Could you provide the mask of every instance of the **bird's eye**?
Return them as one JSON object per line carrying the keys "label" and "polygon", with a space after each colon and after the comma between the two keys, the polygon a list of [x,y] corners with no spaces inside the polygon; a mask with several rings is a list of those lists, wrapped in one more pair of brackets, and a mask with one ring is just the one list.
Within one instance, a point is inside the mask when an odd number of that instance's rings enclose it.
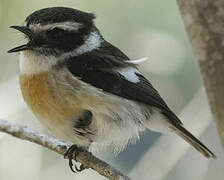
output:
{"label": "bird's eye", "polygon": [[62,36],[65,32],[65,31],[59,28],[54,28],[52,29],[47,31],[46,34],[48,38],[52,39],[56,39],[56,40]]}

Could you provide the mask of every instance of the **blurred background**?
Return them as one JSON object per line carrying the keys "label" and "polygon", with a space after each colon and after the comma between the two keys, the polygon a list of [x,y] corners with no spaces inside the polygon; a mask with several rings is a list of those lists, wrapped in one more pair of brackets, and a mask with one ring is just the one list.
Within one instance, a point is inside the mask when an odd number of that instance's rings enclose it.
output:
{"label": "blurred background", "polygon": [[[218,158],[214,160],[208,160],[203,157],[190,146],[174,135],[163,135],[159,133],[149,131],[142,134],[140,140],[135,144],[128,145],[127,149],[115,157],[110,149],[95,154],[134,179],[149,180],[223,180],[224,174],[224,158],[215,126],[212,120],[197,64],[193,56],[175,0],[166,1],[162,0],[104,0],[98,1],[86,0],[0,0],[0,118],[15,123],[25,125],[42,132],[49,133],[32,114],[23,101],[18,83],[18,54],[6,54],[7,50],[23,43],[24,39],[21,34],[9,28],[10,25],[22,25],[26,16],[38,9],[53,6],[64,6],[71,7],[96,14],[96,24],[107,41],[118,47],[132,59],[148,57],[147,61],[138,66],[145,76],[151,81],[174,112],[178,114],[186,127],[214,151]],[[95,180],[106,179],[90,169],[74,175],[70,170],[67,161],[61,156],[37,145],[14,138],[5,134],[0,133],[0,180],[49,180],[70,179]]]}

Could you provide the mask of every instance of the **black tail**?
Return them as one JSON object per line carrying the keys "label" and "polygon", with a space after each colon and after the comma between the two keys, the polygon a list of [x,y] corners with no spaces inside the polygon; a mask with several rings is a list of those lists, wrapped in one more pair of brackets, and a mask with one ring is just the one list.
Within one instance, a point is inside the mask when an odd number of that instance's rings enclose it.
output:
{"label": "black tail", "polygon": [[180,124],[173,124],[170,128],[178,135],[182,138],[187,142],[192,145],[195,149],[204,155],[205,157],[210,158],[216,158],[216,156],[203,144],[195,137]]}

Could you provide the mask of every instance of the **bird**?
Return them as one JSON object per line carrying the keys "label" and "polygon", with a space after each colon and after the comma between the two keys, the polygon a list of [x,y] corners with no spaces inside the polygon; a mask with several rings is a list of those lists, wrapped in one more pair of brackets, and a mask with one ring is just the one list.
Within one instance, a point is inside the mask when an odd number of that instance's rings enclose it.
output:
{"label": "bird", "polygon": [[146,59],[132,60],[119,49],[104,39],[94,22],[95,16],[94,14],[67,7],[50,7],[35,11],[26,18],[23,26],[9,26],[12,28],[19,31],[24,34],[27,40],[26,44],[19,46],[8,51],[8,53],[19,52],[19,81],[21,90],[24,100],[32,111],[42,124],[48,128],[53,135],[63,140],[73,143],[73,145],[66,151],[65,155],[69,160],[69,165],[72,171],[81,171],[86,168],[81,165],[79,170],[75,165],[76,170],[73,169],[72,158],[72,152],[78,153],[78,149],[82,148],[88,150],[92,144],[107,146],[112,146],[114,150],[119,152],[125,148],[127,144],[139,138],[139,134],[143,131],[150,130],[161,132],[173,132],[182,138],[207,158],[215,158],[214,153],[210,150],[184,127],[182,122],[177,116],[168,106],[159,93],[138,69],[137,65]]}

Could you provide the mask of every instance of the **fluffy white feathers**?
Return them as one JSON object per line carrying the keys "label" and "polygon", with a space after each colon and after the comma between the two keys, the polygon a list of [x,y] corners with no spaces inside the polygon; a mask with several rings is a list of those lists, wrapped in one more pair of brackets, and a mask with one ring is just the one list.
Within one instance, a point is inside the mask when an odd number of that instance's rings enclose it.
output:
{"label": "fluffy white feathers", "polygon": [[49,71],[51,67],[57,63],[57,62],[56,58],[52,56],[48,57],[46,56],[38,55],[35,53],[31,51],[24,51],[20,52],[19,60],[20,72],[22,74],[30,75],[35,74],[37,74],[43,72]]}

